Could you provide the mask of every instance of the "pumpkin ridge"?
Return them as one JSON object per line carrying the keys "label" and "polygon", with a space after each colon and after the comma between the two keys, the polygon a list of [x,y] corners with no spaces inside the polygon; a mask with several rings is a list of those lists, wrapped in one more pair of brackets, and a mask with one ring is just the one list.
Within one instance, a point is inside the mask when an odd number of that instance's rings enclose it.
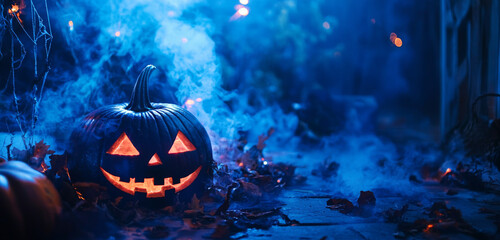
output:
{"label": "pumpkin ridge", "polygon": [[[196,125],[190,122],[187,117],[180,113],[182,111],[170,111],[170,109],[169,108],[165,108],[165,110],[175,117],[180,123],[184,128],[185,129],[190,129],[190,127],[195,127]],[[198,134],[195,135],[190,132],[186,132],[188,133],[184,133],[191,141],[195,140],[197,142],[203,142],[202,137]],[[203,151],[205,152],[206,151],[206,147],[204,146],[200,149],[198,148],[197,150],[198,152]],[[184,120],[188,120],[188,122],[193,126],[187,126],[184,121]]]}
{"label": "pumpkin ridge", "polygon": [[160,135],[160,142],[164,142],[165,138],[171,139],[170,134],[171,131],[168,126],[163,119],[164,117],[158,109],[156,109],[156,110],[152,112],[153,118],[154,118],[156,123],[157,129],[163,129],[167,132],[166,133],[165,135]]}
{"label": "pumpkin ridge", "polygon": [[[175,108],[170,108],[172,112],[175,112],[184,118],[194,127],[197,137],[198,138],[205,144],[202,144],[202,149],[199,150],[207,151],[208,149],[208,147],[206,145],[206,141],[202,140],[205,139],[209,139],[206,137],[200,132],[201,123],[198,124],[192,121],[191,117],[195,117],[190,114],[192,113],[182,111],[174,111]],[[200,126],[198,126],[199,124]],[[211,150],[210,151],[211,153]]]}
{"label": "pumpkin ridge", "polygon": [[[145,113],[151,121],[148,121],[149,124],[148,129],[157,129],[153,131],[156,132],[160,132],[160,128],[156,120],[155,111],[147,111],[149,112],[145,112]],[[149,136],[153,139],[150,139],[151,143],[149,143],[155,145],[154,149],[162,149],[161,142],[162,142],[161,139],[162,136],[159,134],[154,134],[151,136]],[[154,156],[152,155],[157,154],[163,155],[163,153],[155,152],[150,156]],[[154,139],[153,137],[154,135]]]}
{"label": "pumpkin ridge", "polygon": [[177,113],[187,120],[196,130],[197,136],[201,139],[206,139],[209,141],[203,141],[205,146],[203,146],[203,150],[212,153],[212,151],[211,147],[207,147],[211,145],[212,144],[210,144],[208,135],[204,135],[202,130],[205,130],[200,128],[204,127],[198,122],[192,121],[196,119],[191,113],[190,113],[186,110],[182,108],[178,107],[180,110],[176,109],[173,107],[167,106],[169,107],[165,108],[167,111],[173,114]]}
{"label": "pumpkin ridge", "polygon": [[[188,129],[191,129],[185,126],[181,119],[173,113],[169,111],[165,108],[160,109],[164,112],[163,117],[163,121],[165,122],[167,126],[177,126],[178,130],[186,134],[189,132]],[[184,154],[182,154],[175,157],[180,160],[179,164],[184,164],[185,166],[189,166],[193,165],[193,162]],[[170,136],[172,140],[172,145],[174,141],[178,131],[173,130],[175,131],[170,131],[168,132],[172,132],[172,135]],[[186,135],[190,141],[193,141],[193,139],[188,137],[192,134],[188,134],[189,136]],[[194,169],[189,169],[189,171],[192,171],[196,169]],[[199,164],[196,161],[194,165],[195,165]],[[169,121],[170,123],[169,124],[165,121]],[[171,147],[170,145],[168,149]]]}

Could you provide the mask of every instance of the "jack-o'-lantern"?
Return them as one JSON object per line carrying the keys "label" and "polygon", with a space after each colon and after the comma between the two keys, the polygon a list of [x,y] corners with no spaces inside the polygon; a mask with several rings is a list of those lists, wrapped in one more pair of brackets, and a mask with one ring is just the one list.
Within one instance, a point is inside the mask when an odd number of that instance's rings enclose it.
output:
{"label": "jack-o'-lantern", "polygon": [[68,168],[72,182],[96,182],[109,187],[111,193],[145,200],[150,199],[166,200],[166,204],[174,204],[177,195],[181,201],[188,201],[196,194],[200,196],[211,180],[213,175],[213,161],[211,145],[208,135],[201,123],[188,111],[174,104],[160,103],[150,103],[147,85],[148,80],[155,67],[149,64],[143,70],[138,77],[129,103],[120,104],[104,107],[94,111],[87,115],[80,126],[72,132],[71,141],[70,156],[68,160]]}

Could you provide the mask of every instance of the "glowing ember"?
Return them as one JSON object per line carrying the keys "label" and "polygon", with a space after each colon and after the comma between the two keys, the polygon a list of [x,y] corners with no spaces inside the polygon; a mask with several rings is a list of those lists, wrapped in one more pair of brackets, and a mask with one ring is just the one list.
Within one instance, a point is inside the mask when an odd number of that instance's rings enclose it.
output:
{"label": "glowing ember", "polygon": [[443,174],[446,175],[452,171],[450,168],[447,168],[446,172]]}
{"label": "glowing ember", "polygon": [[246,16],[250,13],[249,12],[248,8],[244,7],[240,7],[242,8],[238,9],[238,14],[242,16]]}
{"label": "glowing ember", "polygon": [[46,161],[42,161],[41,164],[41,172],[44,173],[47,171],[49,167],[48,166],[45,162]]}
{"label": "glowing ember", "polygon": [[237,165],[239,165],[239,167],[243,167],[244,163],[243,165],[243,162],[241,162]]}
{"label": "glowing ember", "polygon": [[75,188],[75,191],[77,195],[77,197],[81,200],[85,200],[85,199],[80,192],[78,192]]}
{"label": "glowing ember", "polygon": [[186,100],[185,104],[188,106],[191,106],[195,104],[195,101],[191,99],[187,99],[189,100]]}
{"label": "glowing ember", "polygon": [[434,227],[433,224],[428,224],[426,228],[422,231],[427,232],[428,232]]}
{"label": "glowing ember", "polygon": [[70,31],[73,31],[74,29],[74,25],[73,21],[70,20],[68,23],[68,24]]}
{"label": "glowing ember", "polygon": [[201,102],[202,100],[202,98],[196,98],[196,102]]}
{"label": "glowing ember", "polygon": [[121,35],[120,31],[116,31],[114,35],[117,37],[119,37]]}

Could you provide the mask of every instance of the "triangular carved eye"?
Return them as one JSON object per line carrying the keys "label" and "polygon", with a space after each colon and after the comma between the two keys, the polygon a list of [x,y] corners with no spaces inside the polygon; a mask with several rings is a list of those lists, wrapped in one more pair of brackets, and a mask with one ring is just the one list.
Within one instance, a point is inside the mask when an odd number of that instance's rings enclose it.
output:
{"label": "triangular carved eye", "polygon": [[132,143],[124,131],[116,141],[106,153],[113,155],[128,156],[139,156],[139,153]]}
{"label": "triangular carved eye", "polygon": [[194,146],[188,139],[181,131],[178,131],[178,133],[171,148],[168,153],[169,154],[174,154],[186,152],[195,151],[196,149]]}

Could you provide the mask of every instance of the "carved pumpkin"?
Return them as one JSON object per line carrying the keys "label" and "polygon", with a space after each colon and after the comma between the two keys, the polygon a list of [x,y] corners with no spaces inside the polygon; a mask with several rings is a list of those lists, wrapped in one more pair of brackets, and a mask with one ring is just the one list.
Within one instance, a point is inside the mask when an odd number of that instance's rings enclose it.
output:
{"label": "carved pumpkin", "polygon": [[58,193],[50,181],[41,173],[33,169],[26,164],[20,161],[9,161],[5,163],[0,163],[0,235],[6,239],[45,239],[50,235],[55,225],[62,208]]}
{"label": "carved pumpkin", "polygon": [[200,196],[213,177],[212,168],[213,161],[210,141],[207,133],[199,121],[188,111],[174,104],[160,103],[150,103],[147,83],[150,76],[155,67],[149,64],[140,74],[137,80],[129,103],[120,104],[104,107],[92,112],[85,117],[82,123],[72,134],[70,156],[68,160],[69,171],[72,182],[95,182],[107,185],[111,192],[126,196],[133,196],[139,199],[151,199],[155,198],[167,200],[167,204],[173,204],[176,194],[181,200],[190,201],[194,194]]}

